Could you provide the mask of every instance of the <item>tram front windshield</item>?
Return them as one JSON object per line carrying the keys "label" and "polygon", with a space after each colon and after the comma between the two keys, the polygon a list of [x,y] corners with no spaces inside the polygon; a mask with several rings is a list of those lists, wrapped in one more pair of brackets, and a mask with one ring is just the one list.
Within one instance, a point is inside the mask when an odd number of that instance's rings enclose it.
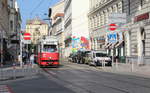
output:
{"label": "tram front windshield", "polygon": [[56,52],[57,50],[57,46],[55,45],[44,45],[43,47],[43,51],[46,52]]}

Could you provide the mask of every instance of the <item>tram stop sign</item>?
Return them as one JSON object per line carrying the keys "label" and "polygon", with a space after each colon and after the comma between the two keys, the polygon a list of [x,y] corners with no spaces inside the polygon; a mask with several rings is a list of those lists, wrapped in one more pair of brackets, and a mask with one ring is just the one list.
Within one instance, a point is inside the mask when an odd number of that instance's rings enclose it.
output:
{"label": "tram stop sign", "polygon": [[113,23],[111,24],[109,24],[109,30],[112,31],[116,30],[117,25]]}
{"label": "tram stop sign", "polygon": [[25,41],[26,40],[31,40],[31,34],[29,33],[24,33],[23,37]]}

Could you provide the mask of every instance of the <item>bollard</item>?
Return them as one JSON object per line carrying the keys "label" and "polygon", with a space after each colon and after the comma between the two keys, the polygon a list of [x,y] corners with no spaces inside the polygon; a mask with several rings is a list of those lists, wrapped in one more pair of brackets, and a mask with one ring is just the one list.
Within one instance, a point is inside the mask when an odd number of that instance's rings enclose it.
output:
{"label": "bollard", "polygon": [[16,79],[16,66],[14,62],[13,65],[13,79]]}
{"label": "bollard", "polygon": [[1,74],[0,75],[1,75],[0,79],[3,80],[3,64],[0,64],[1,70]]}
{"label": "bollard", "polygon": [[104,68],[105,66],[105,58],[104,60]]}
{"label": "bollard", "polygon": [[106,67],[105,66],[105,60],[101,60],[102,62],[102,68]]}
{"label": "bollard", "polygon": [[135,71],[134,70],[134,63],[132,58],[131,63],[131,72]]}
{"label": "bollard", "polygon": [[116,69],[118,69],[118,59],[116,59]]}
{"label": "bollard", "polygon": [[24,63],[22,63],[22,76],[26,75],[25,74],[25,70]]}

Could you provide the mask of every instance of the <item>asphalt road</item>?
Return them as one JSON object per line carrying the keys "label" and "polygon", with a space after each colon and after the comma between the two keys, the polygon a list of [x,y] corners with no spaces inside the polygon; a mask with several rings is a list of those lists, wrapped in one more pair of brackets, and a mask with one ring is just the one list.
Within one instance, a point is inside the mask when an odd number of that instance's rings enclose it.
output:
{"label": "asphalt road", "polygon": [[96,68],[87,66],[88,65],[69,63],[64,63],[63,65],[58,68],[42,68],[42,73],[36,76],[34,76],[30,78],[14,81],[8,82],[6,84],[11,87],[14,93],[150,93],[150,78],[146,78],[134,76],[125,75],[110,73],[103,72]]}

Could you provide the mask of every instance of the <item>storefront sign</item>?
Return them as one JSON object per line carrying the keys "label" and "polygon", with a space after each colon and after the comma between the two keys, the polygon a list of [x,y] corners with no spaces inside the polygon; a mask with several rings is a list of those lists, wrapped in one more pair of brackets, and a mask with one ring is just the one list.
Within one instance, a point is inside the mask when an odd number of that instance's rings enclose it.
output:
{"label": "storefront sign", "polygon": [[134,18],[134,22],[136,22],[144,20],[149,19],[149,13],[147,13],[139,15]]}

